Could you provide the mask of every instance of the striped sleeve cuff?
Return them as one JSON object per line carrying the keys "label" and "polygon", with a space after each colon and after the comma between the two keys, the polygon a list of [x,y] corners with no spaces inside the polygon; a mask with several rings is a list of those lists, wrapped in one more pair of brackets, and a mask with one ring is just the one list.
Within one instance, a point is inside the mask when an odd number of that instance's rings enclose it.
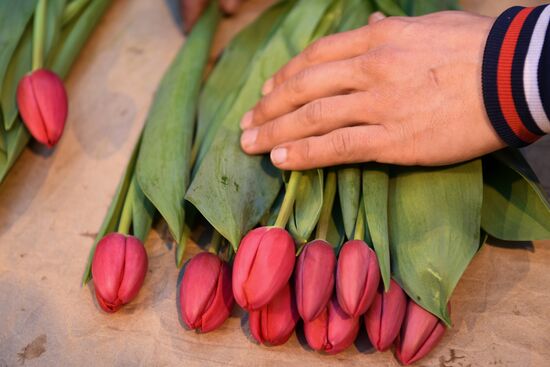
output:
{"label": "striped sleeve cuff", "polygon": [[532,143],[550,131],[550,4],[532,8],[514,7],[507,10],[497,18],[489,35],[485,49],[482,70],[482,84],[484,101],[488,116],[494,128],[504,142],[510,146],[519,147]]}

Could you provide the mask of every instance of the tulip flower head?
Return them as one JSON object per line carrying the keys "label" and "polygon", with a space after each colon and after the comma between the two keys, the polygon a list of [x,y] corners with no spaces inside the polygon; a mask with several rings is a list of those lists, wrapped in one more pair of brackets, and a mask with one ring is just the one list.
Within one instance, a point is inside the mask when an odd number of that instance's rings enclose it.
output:
{"label": "tulip flower head", "polygon": [[252,336],[260,343],[274,346],[284,344],[290,337],[294,330],[299,317],[296,307],[296,305],[290,285],[286,284],[280,292],[269,303],[258,310],[249,312],[249,325]]}
{"label": "tulip flower head", "polygon": [[315,240],[305,245],[300,255],[296,264],[295,284],[297,305],[300,316],[306,321],[311,321],[317,318],[325,309],[331,297],[334,287],[334,274],[336,263],[336,259],[333,248],[325,240]]}
{"label": "tulip flower head", "polygon": [[122,306],[130,302],[138,293],[143,283],[147,269],[148,263],[147,255],[144,247],[140,240],[132,236],[128,236],[117,233],[111,233],[101,239],[97,245],[94,255],[92,265],[92,273],[96,297],[101,308],[107,312],[115,312]]}
{"label": "tulip flower head", "polygon": [[68,105],[67,96],[63,82],[55,73],[45,69],[38,69],[24,76],[20,81],[17,90],[17,100],[19,111],[26,126],[33,137],[39,142],[50,147],[54,146],[60,138],[63,132],[68,112]]}
{"label": "tulip flower head", "polygon": [[229,316],[231,312],[233,304],[233,297],[231,283],[231,271],[229,265],[221,260],[214,254],[207,252],[202,252],[192,258],[187,265],[180,286],[180,307],[183,320],[190,329],[196,329],[202,332],[209,332],[219,327]]}
{"label": "tulip flower head", "polygon": [[278,227],[260,227],[251,231],[242,239],[235,257],[233,268],[233,291],[236,302],[242,307],[250,311],[259,309],[268,304],[286,285],[291,277],[295,261],[295,245],[293,239],[287,231]]}
{"label": "tulip flower head", "polygon": [[405,316],[399,337],[396,342],[396,356],[401,363],[405,365],[411,364],[423,358],[432,351],[442,338],[446,330],[446,326],[435,316],[421,307],[413,301],[409,300]]}
{"label": "tulip flower head", "polygon": [[341,308],[336,297],[332,297],[328,305],[318,318],[310,322],[304,321],[304,328],[305,336],[309,346],[316,351],[321,351],[330,354],[336,354],[346,349],[353,343],[357,336],[359,329],[359,319],[348,316]]}
{"label": "tulip flower head", "polygon": [[369,339],[374,347],[379,351],[387,350],[393,343],[398,335],[404,318],[407,305],[407,296],[398,284],[392,278],[388,292],[384,292],[383,284],[380,285],[372,303],[365,316],[365,324]]}
{"label": "tulip flower head", "polygon": [[379,285],[380,279],[380,271],[377,258],[375,253],[364,241],[358,240],[350,240],[343,245],[340,251],[338,259],[336,278],[336,292],[340,306],[346,313],[352,317],[358,317],[366,312],[373,300]]}

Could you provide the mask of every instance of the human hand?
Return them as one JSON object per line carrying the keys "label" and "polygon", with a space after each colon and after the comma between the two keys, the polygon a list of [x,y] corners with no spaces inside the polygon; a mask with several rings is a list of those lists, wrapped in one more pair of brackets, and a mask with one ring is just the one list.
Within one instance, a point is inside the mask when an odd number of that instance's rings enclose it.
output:
{"label": "human hand", "polygon": [[443,165],[468,160],[499,149],[505,146],[494,130],[486,114],[482,95],[481,74],[484,46],[494,19],[461,12],[443,12],[419,17],[385,17],[379,13],[372,14],[369,25],[355,30],[322,38],[293,59],[264,84],[264,97],[242,119],[241,147],[246,153],[257,154],[271,151],[271,159],[277,167],[287,170],[299,170],[348,163],[372,161],[405,165]]}
{"label": "human hand", "polygon": [[[181,0],[181,7],[182,17],[184,26],[184,30],[187,34],[191,30],[194,25],[198,20],[203,11],[205,10],[210,0]],[[243,0],[219,0],[221,9],[227,14],[233,14],[236,12],[242,1]]]}

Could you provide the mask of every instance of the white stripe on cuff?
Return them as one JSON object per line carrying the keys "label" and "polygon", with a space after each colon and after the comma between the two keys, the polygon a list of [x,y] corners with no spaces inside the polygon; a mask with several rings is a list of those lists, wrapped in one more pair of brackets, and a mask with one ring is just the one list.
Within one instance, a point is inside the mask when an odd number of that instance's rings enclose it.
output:
{"label": "white stripe on cuff", "polygon": [[546,32],[550,22],[550,6],[547,6],[540,15],[534,29],[530,42],[524,66],[523,80],[524,84],[524,89],[529,110],[534,120],[542,131],[546,133],[550,133],[550,120],[545,112],[541,98],[538,82],[538,68],[545,39]]}

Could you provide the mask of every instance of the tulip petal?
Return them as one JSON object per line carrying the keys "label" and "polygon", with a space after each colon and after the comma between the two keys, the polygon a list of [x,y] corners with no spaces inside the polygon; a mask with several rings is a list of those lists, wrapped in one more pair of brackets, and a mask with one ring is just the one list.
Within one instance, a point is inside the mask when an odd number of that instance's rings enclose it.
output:
{"label": "tulip petal", "polygon": [[380,272],[378,263],[375,252],[363,241],[357,240],[352,240],[347,242],[343,245],[339,255],[336,280],[337,297],[340,305],[345,312],[352,317],[357,317],[366,312],[373,300],[380,280]]}
{"label": "tulip petal", "polygon": [[140,240],[132,236],[127,236],[126,239],[125,259],[123,276],[118,291],[118,297],[124,305],[129,302],[136,296],[143,284],[148,265],[148,258],[144,247]]}
{"label": "tulip petal", "polygon": [[252,230],[243,238],[240,244],[234,260],[233,271],[233,292],[235,300],[241,307],[248,309],[249,304],[244,289],[244,285],[248,278],[255,258],[263,236],[268,229],[265,227],[260,227]]}
{"label": "tulip petal", "polygon": [[188,262],[180,287],[180,305],[183,319],[187,326],[192,329],[201,328],[203,315],[206,309],[212,304],[215,294],[220,273],[221,261],[216,255],[206,252],[202,252],[195,256]]}
{"label": "tulip petal", "polygon": [[391,280],[388,292],[384,292],[383,284],[380,285],[373,301],[365,316],[365,325],[370,340],[372,344],[377,350],[382,351],[386,350],[393,344],[399,333],[404,318],[407,305],[406,295],[397,283],[393,280]]}
{"label": "tulip petal", "polygon": [[304,333],[308,344],[313,350],[318,351],[324,351],[328,344],[328,305],[315,320],[308,321],[304,321]]}
{"label": "tulip petal", "polygon": [[124,270],[125,252],[126,248],[125,243],[125,236],[117,233],[112,233],[101,239],[97,245],[94,255],[92,266],[92,274],[96,293],[100,295],[104,303],[109,304],[116,304],[118,301],[118,293]]}
{"label": "tulip petal", "polygon": [[222,262],[217,282],[217,286],[214,298],[211,304],[202,316],[202,321],[200,331],[204,333],[217,329],[230,315],[234,302],[231,283],[231,270],[228,264],[224,262]]}
{"label": "tulip petal", "polygon": [[31,78],[31,74],[26,75],[20,80],[17,91],[17,100],[19,111],[27,128],[33,137],[42,144],[48,144],[48,137],[46,131],[45,123],[43,120],[35,95]]}
{"label": "tulip petal", "polygon": [[297,307],[301,317],[306,321],[311,321],[318,317],[327,305],[333,292],[334,286],[334,271],[336,263],[336,259],[333,248],[326,241],[320,240],[315,240],[305,245],[303,250],[298,259],[295,278]]}
{"label": "tulip petal", "polygon": [[250,311],[249,316],[249,322],[251,333],[258,342],[274,346],[284,344],[290,337],[294,330],[299,317],[292,291],[288,283],[271,301],[270,303],[263,307],[258,311]]}
{"label": "tulip petal", "polygon": [[293,239],[286,230],[280,228],[272,227],[267,229],[261,238],[259,245],[256,246],[256,251],[246,281],[242,284],[247,308],[252,310],[261,308],[271,301],[276,294],[288,283],[294,267],[295,259],[295,247]]}

